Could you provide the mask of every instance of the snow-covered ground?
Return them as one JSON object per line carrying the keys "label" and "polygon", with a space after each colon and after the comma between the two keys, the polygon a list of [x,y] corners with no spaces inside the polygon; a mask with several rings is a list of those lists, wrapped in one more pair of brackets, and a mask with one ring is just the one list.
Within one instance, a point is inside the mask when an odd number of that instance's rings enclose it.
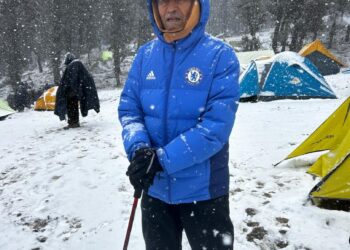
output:
{"label": "snow-covered ground", "polygon": [[[103,250],[122,249],[123,242],[133,199],[133,191],[125,174],[128,163],[122,146],[121,131],[116,111],[120,90],[99,91],[101,102],[101,114],[91,112],[87,118],[82,119],[82,128],[67,130],[61,129],[66,125],[50,112],[37,112],[30,110],[12,115],[0,123],[0,249],[11,250],[46,249],[50,250],[63,249]],[[307,168],[298,166],[300,161],[285,163],[274,168],[273,164],[281,160],[300,143],[350,95],[350,75],[340,74],[327,77],[328,82],[333,86],[339,99],[335,100],[284,100],[271,102],[245,103],[240,104],[235,126],[230,141],[230,161],[231,181],[230,194],[231,215],[235,228],[235,250],[274,249],[291,249],[334,250],[350,249],[350,216],[348,212],[324,210],[309,204],[306,199],[308,192],[319,181],[305,172]],[[137,250],[144,249],[141,227],[140,207],[138,208],[128,249]],[[184,250],[191,249],[184,238]]]}

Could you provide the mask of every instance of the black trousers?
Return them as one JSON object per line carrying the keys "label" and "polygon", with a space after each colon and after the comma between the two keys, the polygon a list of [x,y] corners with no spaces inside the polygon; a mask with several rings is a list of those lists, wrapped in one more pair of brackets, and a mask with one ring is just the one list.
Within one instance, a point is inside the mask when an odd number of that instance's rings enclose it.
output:
{"label": "black trousers", "polygon": [[144,194],[142,198],[141,206],[142,210],[142,224],[143,234],[146,246],[146,250],[181,250],[182,232],[184,230],[191,246],[192,250],[233,250],[234,232],[233,225],[229,216],[229,203],[228,196],[224,196],[216,199],[191,203],[172,205],[168,204]]}
{"label": "black trousers", "polygon": [[67,97],[67,107],[68,123],[69,125],[78,124],[79,124],[79,111],[78,98],[77,96],[73,96],[68,94]]}

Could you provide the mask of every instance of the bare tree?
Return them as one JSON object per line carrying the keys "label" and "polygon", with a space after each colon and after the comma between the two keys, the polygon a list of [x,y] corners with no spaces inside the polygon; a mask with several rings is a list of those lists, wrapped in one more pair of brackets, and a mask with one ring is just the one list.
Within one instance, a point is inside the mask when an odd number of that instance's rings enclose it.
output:
{"label": "bare tree", "polygon": [[318,32],[323,28],[323,22],[322,18],[326,15],[326,9],[325,0],[321,0],[316,2],[312,0],[272,0],[268,5],[269,12],[274,16],[275,24],[272,40],[272,47],[275,52],[279,52],[279,45],[281,46],[280,51],[285,51],[289,39],[289,49],[293,51],[298,51],[303,45],[305,40],[311,33],[314,39],[316,39]]}
{"label": "bare tree", "polygon": [[111,31],[110,42],[113,53],[114,65],[114,72],[117,83],[117,86],[121,86],[121,78],[120,80],[121,72],[121,63],[124,58],[128,55],[128,49],[127,47],[130,43],[132,39],[133,35],[128,25],[124,25],[128,22],[127,17],[132,14],[130,12],[132,5],[126,0],[115,1],[113,0],[110,2],[111,12],[111,23],[112,27],[110,31]]}
{"label": "bare tree", "polygon": [[345,10],[349,8],[348,6],[349,4],[349,0],[335,0],[337,1],[332,1],[330,5],[329,12],[330,19],[332,24],[329,31],[329,37],[327,46],[328,48],[332,48],[333,46],[334,38],[336,34],[337,30],[338,23],[338,19],[341,17],[343,17]]}
{"label": "bare tree", "polygon": [[237,0],[237,7],[239,11],[241,19],[245,26],[251,38],[247,36],[242,36],[242,40],[246,45],[244,50],[256,50],[260,47],[258,38],[256,37],[256,33],[260,30],[261,26],[264,22],[266,17],[266,13],[264,9],[263,0]]}
{"label": "bare tree", "polygon": [[148,41],[152,39],[152,29],[148,16],[147,6],[146,1],[142,0],[138,0],[137,10],[138,16],[138,21],[137,26],[138,30],[137,35],[137,46],[139,47]]}
{"label": "bare tree", "polygon": [[16,86],[20,83],[23,66],[27,63],[27,59],[25,55],[26,51],[27,51],[30,37],[28,35],[29,28],[28,19],[27,13],[30,13],[30,10],[26,11],[29,4],[28,0],[3,0],[0,4],[0,10],[2,14],[0,17],[1,26],[0,30],[2,31],[4,48],[6,48],[3,52],[4,57],[6,58],[7,68],[7,75],[9,78],[9,82],[13,89],[16,89]]}

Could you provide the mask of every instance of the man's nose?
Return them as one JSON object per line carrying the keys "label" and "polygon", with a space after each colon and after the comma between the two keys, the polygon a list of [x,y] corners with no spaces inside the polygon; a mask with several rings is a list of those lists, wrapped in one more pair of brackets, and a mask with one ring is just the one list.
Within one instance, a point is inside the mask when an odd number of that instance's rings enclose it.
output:
{"label": "man's nose", "polygon": [[172,12],[176,10],[177,10],[178,6],[178,0],[170,0],[168,6],[167,5],[167,10],[168,12]]}

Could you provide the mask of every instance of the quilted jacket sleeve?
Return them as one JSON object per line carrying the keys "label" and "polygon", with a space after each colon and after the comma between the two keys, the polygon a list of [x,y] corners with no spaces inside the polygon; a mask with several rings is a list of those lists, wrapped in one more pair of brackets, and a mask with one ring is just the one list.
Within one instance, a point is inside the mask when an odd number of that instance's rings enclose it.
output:
{"label": "quilted jacket sleeve", "polygon": [[150,141],[149,136],[144,124],[144,118],[142,109],[139,97],[139,87],[141,83],[141,73],[142,51],[139,50],[135,58],[133,63],[123,90],[121,94],[120,101],[118,109],[119,119],[123,128],[122,135],[125,150],[130,161],[133,155],[133,154],[138,148],[150,146]]}
{"label": "quilted jacket sleeve", "polygon": [[239,93],[239,85],[238,81],[239,75],[239,63],[236,56],[230,47],[225,46],[219,57],[207,103],[206,109],[199,122],[196,126],[178,136],[164,147],[156,150],[161,163],[167,173],[171,174],[207,160],[221,150],[228,141],[234,123],[236,111],[238,107]]}

